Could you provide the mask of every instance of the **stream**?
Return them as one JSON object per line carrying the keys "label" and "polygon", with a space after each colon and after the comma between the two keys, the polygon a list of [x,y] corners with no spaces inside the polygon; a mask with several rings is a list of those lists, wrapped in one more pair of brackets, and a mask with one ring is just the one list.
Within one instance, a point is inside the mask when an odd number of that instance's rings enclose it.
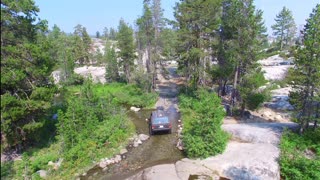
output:
{"label": "stream", "polygon": [[[136,148],[131,147],[127,147],[128,151],[123,157],[122,155],[123,160],[119,163],[109,166],[108,165],[108,170],[104,171],[99,167],[97,166],[89,170],[86,176],[82,176],[79,178],[83,180],[96,179],[102,179],[123,180],[135,174],[141,170],[155,165],[173,163],[185,157],[182,152],[176,148],[176,146],[178,139],[177,133],[178,119],[180,118],[180,114],[177,110],[177,85],[170,80],[178,76],[175,73],[176,68],[167,68],[170,75],[169,79],[160,78],[157,91],[158,91],[160,96],[156,106],[163,106],[167,115],[172,123],[172,131],[171,135],[166,132],[159,132],[152,136],[141,145]],[[149,135],[148,123],[144,120],[149,117],[153,109],[143,109],[137,112],[128,111],[128,115],[134,124],[135,125],[137,134],[145,134]]]}

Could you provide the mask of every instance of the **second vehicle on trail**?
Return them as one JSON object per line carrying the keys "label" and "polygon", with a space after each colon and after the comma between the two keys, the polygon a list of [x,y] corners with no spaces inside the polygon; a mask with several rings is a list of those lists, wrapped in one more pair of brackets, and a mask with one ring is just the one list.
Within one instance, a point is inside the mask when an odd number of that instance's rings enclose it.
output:
{"label": "second vehicle on trail", "polygon": [[168,131],[166,132],[171,133],[172,125],[168,117],[165,113],[162,107],[158,107],[157,110],[152,112],[149,119],[149,132],[151,136],[152,134],[153,136],[154,132],[164,131]]}

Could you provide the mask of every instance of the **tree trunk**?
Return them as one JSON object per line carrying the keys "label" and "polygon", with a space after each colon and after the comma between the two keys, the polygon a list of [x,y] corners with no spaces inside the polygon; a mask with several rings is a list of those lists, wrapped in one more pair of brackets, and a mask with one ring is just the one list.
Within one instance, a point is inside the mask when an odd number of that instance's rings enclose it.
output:
{"label": "tree trunk", "polygon": [[229,80],[225,80],[223,84],[222,91],[222,96],[225,96],[227,94],[226,91],[226,85],[228,81]]}
{"label": "tree trunk", "polygon": [[302,120],[300,124],[299,134],[302,135],[304,131],[306,128],[306,124],[305,120]]}
{"label": "tree trunk", "polygon": [[221,97],[222,95],[222,87],[223,89],[222,85],[222,81],[220,78],[218,81],[219,88],[218,86],[218,96]]}
{"label": "tree trunk", "polygon": [[126,63],[124,69],[127,83],[130,83],[130,71],[128,63],[127,65]]}
{"label": "tree trunk", "polygon": [[231,103],[233,108],[235,106],[236,96],[237,86],[238,76],[239,66],[237,65],[236,67],[234,79],[233,89],[231,97],[231,101],[232,101]]}
{"label": "tree trunk", "polygon": [[317,108],[314,122],[314,125],[313,129],[315,130],[317,127],[318,120],[320,116],[319,115],[320,102],[317,102]]}
{"label": "tree trunk", "polygon": [[156,70],[157,72],[156,67],[156,62],[154,62],[153,64],[154,68],[153,66],[152,80],[152,90],[153,92],[156,88],[156,77],[157,73]]}
{"label": "tree trunk", "polygon": [[149,44],[147,47],[147,54],[146,65],[147,73],[150,73],[151,72],[150,65],[151,64],[150,61],[151,57],[150,59],[151,54]]}
{"label": "tree trunk", "polygon": [[244,116],[245,108],[245,101],[243,101],[241,105],[241,118],[245,117]]}

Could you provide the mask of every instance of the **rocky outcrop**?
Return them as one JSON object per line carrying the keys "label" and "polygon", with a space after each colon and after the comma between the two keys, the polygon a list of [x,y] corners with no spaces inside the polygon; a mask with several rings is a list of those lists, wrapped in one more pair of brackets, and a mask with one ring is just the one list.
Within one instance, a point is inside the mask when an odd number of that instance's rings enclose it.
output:
{"label": "rocky outcrop", "polygon": [[[188,179],[193,176],[199,176],[210,177],[213,179],[218,179],[221,177],[232,179],[258,179],[256,180],[280,179],[280,174],[278,162],[280,151],[278,146],[283,129],[288,128],[295,128],[299,126],[294,123],[250,123],[246,124],[226,124],[221,127],[232,135],[232,139],[228,144],[225,151],[221,154],[216,156],[201,160],[183,159],[173,164],[167,164],[155,166],[146,169],[129,178],[130,180],[151,179],[179,179],[181,180]],[[166,177],[162,178],[164,174]]]}
{"label": "rocky outcrop", "polygon": [[[121,155],[118,155],[114,156],[115,157],[108,159],[110,158],[104,158],[100,160],[101,161],[96,164],[102,169],[108,168],[107,167],[107,166],[117,163],[119,163],[122,159]],[[84,174],[83,176],[85,176]]]}
{"label": "rocky outcrop", "polygon": [[297,124],[293,123],[250,123],[246,124],[228,124],[222,125],[222,128],[226,131],[231,134],[233,139],[248,143],[258,143],[269,144],[278,145],[280,141],[281,134],[284,128],[293,128],[297,127]]}
{"label": "rocky outcrop", "polygon": [[284,59],[278,55],[275,55],[262,60],[257,61],[262,65],[262,71],[266,72],[264,74],[264,75],[267,80],[280,80],[284,79],[287,73],[289,68],[293,67],[291,59],[288,60]]}
{"label": "rocky outcrop", "polygon": [[294,109],[292,105],[289,102],[289,92],[293,90],[292,89],[291,87],[285,87],[287,88],[282,88],[276,89],[271,91],[272,98],[271,102],[269,102],[265,103],[265,106],[271,108],[271,109],[280,110],[292,110]]}
{"label": "rocky outcrop", "polygon": [[149,136],[144,134],[138,134],[140,135],[135,135],[130,139],[131,143],[130,145],[134,147],[137,147],[143,143],[143,141],[145,141],[149,139]]}
{"label": "rocky outcrop", "polygon": [[[120,150],[119,154],[109,159],[110,158],[104,158],[99,161],[96,165],[97,166],[103,170],[101,171],[106,171],[108,168],[108,166],[121,162],[124,157],[125,159],[125,154],[129,152],[128,151],[126,148],[124,148]],[[138,135],[134,135],[130,140],[130,145],[134,147],[137,147],[143,143],[143,141],[145,141],[149,139],[149,136],[144,134],[140,134]],[[81,176],[87,176],[85,175],[87,174],[83,175]]]}
{"label": "rocky outcrop", "polygon": [[93,82],[98,83],[106,83],[105,74],[105,67],[100,67],[88,66],[84,66],[82,67],[76,68],[75,67],[74,72],[82,76],[87,78],[87,77],[91,76],[93,81]]}

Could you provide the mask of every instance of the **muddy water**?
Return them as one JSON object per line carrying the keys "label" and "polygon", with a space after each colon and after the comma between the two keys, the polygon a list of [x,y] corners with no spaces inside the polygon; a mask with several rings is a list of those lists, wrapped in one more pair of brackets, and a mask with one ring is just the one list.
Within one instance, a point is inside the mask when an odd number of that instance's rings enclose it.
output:
{"label": "muddy water", "polygon": [[[140,146],[136,148],[128,147],[129,152],[123,156],[123,160],[119,163],[108,167],[107,171],[103,172],[101,168],[96,167],[87,172],[87,177],[81,177],[81,179],[101,179],[120,180],[125,179],[133,175],[141,170],[155,165],[162,164],[174,163],[184,157],[181,151],[176,148],[177,140],[177,129],[178,121],[177,121],[180,117],[180,115],[175,108],[173,99],[176,97],[177,93],[176,85],[170,82],[159,87],[160,100],[164,102],[166,112],[168,116],[172,123],[172,131],[171,135],[166,132],[160,133],[160,132],[152,136]],[[152,110],[142,110],[138,112],[129,111],[128,115],[132,121],[136,125],[137,134],[149,134],[148,123],[144,120],[150,116]],[[169,69],[170,74],[174,77],[175,69]],[[162,104],[160,101],[160,106]]]}

